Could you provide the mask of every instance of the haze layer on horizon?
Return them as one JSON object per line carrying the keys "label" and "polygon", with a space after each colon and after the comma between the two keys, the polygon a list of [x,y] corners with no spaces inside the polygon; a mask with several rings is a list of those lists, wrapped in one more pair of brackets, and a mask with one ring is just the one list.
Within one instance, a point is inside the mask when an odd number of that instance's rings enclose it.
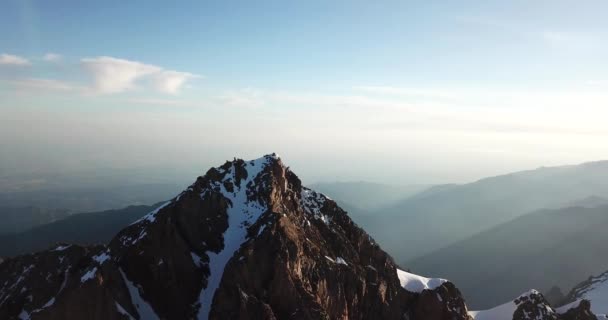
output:
{"label": "haze layer on horizon", "polygon": [[278,1],[220,3],[144,1],[85,3],[69,1],[6,1],[0,4],[0,135],[0,175],[91,170],[98,168],[150,168],[163,175],[162,168],[205,169],[232,157],[253,158],[277,151],[305,182],[340,180],[365,180],[398,184],[460,182],[522,169],[608,159],[608,108],[608,29],[606,1],[588,1],[576,6],[570,1],[541,1],[425,2],[389,1],[381,4],[362,1],[309,1],[291,4]]}

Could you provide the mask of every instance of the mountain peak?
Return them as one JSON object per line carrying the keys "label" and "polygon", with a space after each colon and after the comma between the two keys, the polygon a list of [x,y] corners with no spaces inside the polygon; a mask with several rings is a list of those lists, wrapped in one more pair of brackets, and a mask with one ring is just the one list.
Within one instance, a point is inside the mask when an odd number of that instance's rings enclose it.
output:
{"label": "mountain peak", "polygon": [[[87,247],[71,246],[7,260],[0,267],[0,318],[35,317],[43,318],[136,319],[285,319],[361,319],[372,318],[401,319],[422,314],[432,305],[437,319],[446,318],[467,319],[466,308],[458,290],[451,284],[442,282],[411,292],[411,284],[402,285],[394,261],[328,197],[302,186],[298,177],[285,166],[275,153],[253,160],[234,159],[210,170],[177,196],[119,232],[107,246]],[[40,281],[48,273],[48,281]]]}

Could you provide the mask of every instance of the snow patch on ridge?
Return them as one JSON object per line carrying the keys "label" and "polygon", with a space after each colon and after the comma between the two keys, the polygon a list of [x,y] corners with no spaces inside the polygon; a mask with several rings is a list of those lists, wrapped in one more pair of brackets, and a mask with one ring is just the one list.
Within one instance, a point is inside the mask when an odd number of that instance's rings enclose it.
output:
{"label": "snow patch on ridge", "polygon": [[447,280],[438,278],[427,278],[400,270],[401,269],[397,269],[397,275],[400,281],[401,286],[405,289],[410,292],[414,292],[419,293],[425,290],[433,290],[447,282]]}
{"label": "snow patch on ridge", "polygon": [[122,269],[118,268],[128,289],[131,299],[133,305],[136,309],[139,315],[139,318],[149,320],[160,319],[156,314],[152,308],[143,298],[140,293],[138,288],[127,278]]}
{"label": "snow patch on ridge", "polygon": [[322,214],[321,210],[325,203],[329,198],[322,194],[308,188],[302,187],[301,196],[301,205],[304,210],[308,213],[312,215],[316,218],[322,220],[325,224],[329,225],[331,221],[330,217],[326,215]]}
{"label": "snow patch on ridge", "polygon": [[[224,247],[220,252],[208,252],[210,273],[208,281],[207,287],[201,290],[199,297],[199,301],[200,305],[198,313],[198,319],[208,319],[213,297],[221,281],[226,264],[245,241],[247,237],[247,228],[257,220],[267,209],[267,204],[261,204],[254,200],[248,200],[248,190],[255,187],[255,179],[273,159],[278,159],[278,155],[275,154],[254,160],[244,162],[244,167],[247,172],[247,177],[243,179],[237,184],[235,165],[240,165],[234,162],[224,176],[223,180],[218,182],[213,182],[212,188],[219,191],[229,202],[229,206],[227,210],[228,220],[228,229],[223,233]],[[224,182],[231,182],[233,186],[233,192],[229,192],[225,187]],[[210,190],[205,190],[201,196],[202,198]],[[215,169],[223,171],[220,167]]]}
{"label": "snow patch on ridge", "polygon": [[156,214],[162,209],[167,206],[173,201],[171,200],[166,202],[157,208],[139,219],[129,225],[133,225],[138,224],[144,221],[153,222],[154,222],[156,218]]}
{"label": "snow patch on ridge", "polygon": [[108,254],[109,252],[109,248],[108,250],[103,252],[103,253],[93,256],[92,259],[98,263],[100,265],[101,265],[106,261],[110,259],[112,257]]}
{"label": "snow patch on ridge", "polygon": [[80,281],[83,283],[94,278],[97,271],[97,267],[94,267],[94,268],[88,271],[82,276]]}
{"label": "snow patch on ridge", "polygon": [[115,303],[116,310],[121,314],[127,316],[129,320],[135,319],[132,315],[127,312],[118,302],[114,301]]}
{"label": "snow patch on ridge", "polygon": [[70,245],[60,245],[58,246],[54,249],[51,251],[63,251],[69,248],[70,247],[72,246]]}

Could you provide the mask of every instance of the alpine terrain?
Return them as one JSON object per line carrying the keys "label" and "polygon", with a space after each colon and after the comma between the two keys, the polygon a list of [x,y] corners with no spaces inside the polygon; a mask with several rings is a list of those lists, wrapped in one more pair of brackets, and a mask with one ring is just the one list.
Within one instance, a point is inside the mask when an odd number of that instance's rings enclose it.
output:
{"label": "alpine terrain", "polygon": [[[595,319],[587,302],[560,310],[552,309],[540,293],[533,291],[496,310],[469,312],[462,296],[456,286],[447,280],[426,278],[403,271],[334,201],[317,192],[303,187],[298,177],[274,154],[250,161],[235,160],[210,170],[177,196],[122,230],[107,245],[87,246],[61,244],[46,251],[4,259],[0,264],[0,319],[478,319]],[[403,250],[415,246],[413,242],[403,242]]]}

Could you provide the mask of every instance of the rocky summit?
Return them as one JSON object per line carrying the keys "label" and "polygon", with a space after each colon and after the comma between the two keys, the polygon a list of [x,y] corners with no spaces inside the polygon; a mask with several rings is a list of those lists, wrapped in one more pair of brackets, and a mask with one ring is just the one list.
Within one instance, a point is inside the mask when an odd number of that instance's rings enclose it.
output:
{"label": "rocky summit", "polygon": [[[298,177],[274,154],[250,161],[236,159],[209,171],[176,197],[121,231],[106,245],[85,247],[63,243],[46,251],[6,259],[0,262],[0,319],[305,319],[482,319],[492,315],[487,311],[469,313],[464,300],[456,286],[447,280],[425,278],[401,270],[364,230],[358,227],[336,203],[322,194],[303,187]],[[581,303],[560,313],[554,310],[538,294],[524,297],[500,310],[506,319],[584,319],[589,312],[589,304]]]}

